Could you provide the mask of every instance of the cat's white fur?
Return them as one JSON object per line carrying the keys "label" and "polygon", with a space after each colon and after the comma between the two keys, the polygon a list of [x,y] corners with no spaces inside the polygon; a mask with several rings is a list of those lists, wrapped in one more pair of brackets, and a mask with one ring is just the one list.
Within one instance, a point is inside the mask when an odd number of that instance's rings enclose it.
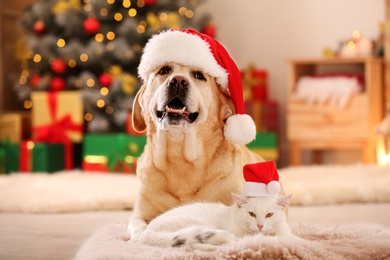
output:
{"label": "cat's white fur", "polygon": [[277,198],[257,198],[245,197],[244,195],[232,194],[235,202],[231,207],[220,203],[205,203],[199,202],[185,205],[174,208],[164,213],[152,220],[144,231],[132,240],[138,242],[155,246],[166,247],[186,245],[193,249],[210,250],[214,249],[219,245],[225,244],[234,241],[236,238],[259,233],[266,235],[292,235],[286,220],[284,209],[288,204],[292,195],[285,196],[281,196]]}

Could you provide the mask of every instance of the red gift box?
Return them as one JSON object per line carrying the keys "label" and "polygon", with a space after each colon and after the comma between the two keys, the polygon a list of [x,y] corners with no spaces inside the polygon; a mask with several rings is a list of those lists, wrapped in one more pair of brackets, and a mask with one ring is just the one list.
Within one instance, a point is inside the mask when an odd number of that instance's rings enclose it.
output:
{"label": "red gift box", "polygon": [[278,130],[278,118],[277,103],[274,101],[266,101],[262,103],[261,123],[263,130],[264,131],[277,132]]}
{"label": "red gift box", "polygon": [[244,94],[244,100],[248,100],[264,101],[268,99],[268,71],[261,69],[257,69],[251,64],[248,68],[241,72],[243,82]]}
{"label": "red gift box", "polygon": [[245,112],[251,116],[255,123],[257,132],[261,132],[267,131],[274,132],[278,132],[278,118],[277,103],[274,101],[259,101],[255,100],[253,101],[249,101],[245,102]]}
{"label": "red gift box", "polygon": [[268,89],[266,85],[256,85],[251,88],[251,100],[256,101],[266,101],[268,98]]}

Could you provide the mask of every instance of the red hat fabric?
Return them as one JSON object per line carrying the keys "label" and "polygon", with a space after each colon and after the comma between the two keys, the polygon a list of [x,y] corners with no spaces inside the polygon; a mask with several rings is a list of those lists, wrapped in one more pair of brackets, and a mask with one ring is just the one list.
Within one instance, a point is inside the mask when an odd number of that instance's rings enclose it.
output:
{"label": "red hat fabric", "polygon": [[205,34],[200,33],[192,28],[187,30],[180,30],[180,31],[196,35],[203,39],[203,40],[209,44],[209,47],[215,59],[221,67],[223,67],[228,73],[228,87],[234,106],[235,104],[236,114],[244,114],[243,90],[241,74],[237,66],[227,51],[218,41],[211,37]]}
{"label": "red hat fabric", "polygon": [[279,177],[276,166],[274,161],[269,161],[258,163],[245,165],[243,169],[244,178],[246,182],[244,184],[244,195],[248,197],[277,197],[281,189],[279,181]]}
{"label": "red hat fabric", "polygon": [[145,82],[151,71],[165,63],[172,62],[176,62],[185,65],[194,66],[200,68],[210,75],[216,78],[217,83],[224,89],[228,90],[231,96],[235,109],[235,114],[228,118],[224,130],[224,134],[227,140],[239,144],[244,144],[248,143],[254,139],[256,134],[256,128],[252,118],[248,115],[244,114],[243,88],[242,83],[241,74],[237,66],[225,48],[218,41],[211,37],[201,33],[193,29],[181,30],[183,29],[172,29],[153,36],[145,46],[138,70],[140,76]]}

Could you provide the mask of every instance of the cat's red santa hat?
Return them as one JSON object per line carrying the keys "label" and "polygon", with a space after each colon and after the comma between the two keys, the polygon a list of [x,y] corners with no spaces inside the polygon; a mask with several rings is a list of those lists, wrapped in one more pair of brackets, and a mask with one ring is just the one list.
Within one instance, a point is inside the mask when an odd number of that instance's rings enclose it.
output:
{"label": "cat's red santa hat", "polygon": [[211,37],[201,33],[193,29],[182,30],[178,29],[172,29],[155,35],[149,40],[144,49],[138,69],[139,75],[145,83],[150,72],[160,66],[170,62],[175,62],[184,65],[197,67],[215,78],[221,88],[228,91],[231,97],[235,109],[234,114],[227,118],[224,128],[224,134],[226,139],[232,143],[241,144],[246,144],[255,139],[256,133],[256,127],[252,118],[248,115],[244,113],[244,105],[242,81],[240,71],[226,49],[218,41]]}
{"label": "cat's red santa hat", "polygon": [[244,186],[244,195],[247,197],[277,197],[281,189],[281,186],[279,182],[279,177],[277,169],[274,161],[263,162],[244,165],[243,172],[245,181]]}

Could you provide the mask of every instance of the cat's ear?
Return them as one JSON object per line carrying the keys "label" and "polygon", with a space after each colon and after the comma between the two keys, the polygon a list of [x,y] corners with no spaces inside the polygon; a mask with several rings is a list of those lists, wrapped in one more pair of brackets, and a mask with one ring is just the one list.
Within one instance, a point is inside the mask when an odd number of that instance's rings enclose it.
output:
{"label": "cat's ear", "polygon": [[246,196],[233,193],[232,192],[232,196],[236,204],[239,208],[244,204],[246,204],[248,202],[248,198]]}
{"label": "cat's ear", "polygon": [[277,200],[277,205],[281,206],[284,209],[289,203],[292,196],[292,194],[284,196],[282,196],[278,197]]}

